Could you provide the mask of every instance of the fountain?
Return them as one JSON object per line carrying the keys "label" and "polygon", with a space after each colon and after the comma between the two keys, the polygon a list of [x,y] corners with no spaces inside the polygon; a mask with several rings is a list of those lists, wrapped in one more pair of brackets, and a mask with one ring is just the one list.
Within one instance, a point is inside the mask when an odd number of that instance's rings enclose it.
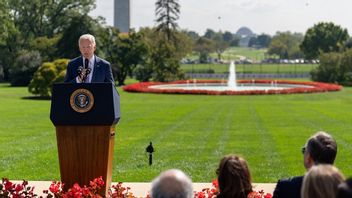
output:
{"label": "fountain", "polygon": [[235,64],[234,61],[231,61],[229,69],[229,76],[227,84],[230,89],[232,90],[236,90],[237,87],[236,74]]}
{"label": "fountain", "polygon": [[230,65],[229,66],[229,75],[227,83],[227,85],[221,82],[222,81],[214,83],[216,82],[211,83],[194,79],[193,80],[192,86],[191,87],[187,80],[185,85],[183,82],[182,84],[178,83],[179,84],[172,84],[154,85],[149,88],[162,89],[177,89],[186,90],[217,91],[237,91],[235,92],[242,91],[253,91],[261,90],[259,91],[278,90],[285,89],[289,88],[285,85],[279,86],[273,86],[267,83],[266,84],[260,83],[262,84],[255,83],[254,79],[251,80],[251,83],[243,83],[239,84],[242,86],[237,86],[236,73],[236,69],[234,61],[231,61]]}
{"label": "fountain", "polygon": [[[137,90],[141,89],[141,92],[164,93],[173,93],[196,94],[208,94],[217,95],[222,94],[226,95],[245,94],[256,94],[299,93],[316,92],[310,90],[322,91],[326,91],[331,90],[335,91],[341,89],[341,87],[333,85],[327,90],[324,89],[330,86],[330,84],[322,83],[318,85],[314,82],[301,82],[282,80],[284,81],[272,80],[257,80],[253,79],[249,80],[240,80],[237,84],[236,75],[236,69],[235,64],[232,60],[229,66],[229,75],[227,85],[225,79],[219,80],[195,80],[197,79],[182,81],[177,81],[169,83],[159,83],[151,82],[150,84],[146,83],[137,83],[130,86],[125,86],[124,89],[126,91],[133,91],[140,92]],[[141,84],[138,88],[137,84]],[[321,86],[325,88],[319,87]]]}

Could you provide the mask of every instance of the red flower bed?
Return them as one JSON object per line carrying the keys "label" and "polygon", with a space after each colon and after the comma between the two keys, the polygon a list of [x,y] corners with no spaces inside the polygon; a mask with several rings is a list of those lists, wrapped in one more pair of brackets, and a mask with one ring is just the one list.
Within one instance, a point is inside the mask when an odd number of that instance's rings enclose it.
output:
{"label": "red flower bed", "polygon": [[[60,182],[53,181],[48,190],[44,190],[42,195],[34,194],[34,187],[28,186],[28,182],[24,180],[21,184],[16,184],[5,178],[3,178],[0,184],[0,198],[44,198],[42,197],[51,198],[103,198],[98,192],[104,184],[102,177],[99,177],[90,182],[89,186],[85,186],[81,187],[77,183],[72,186],[68,191],[64,191],[63,188],[64,184]],[[130,187],[123,187],[121,181],[117,185],[113,185],[110,189],[107,197],[112,198],[137,198],[131,191]],[[214,198],[218,193],[218,189],[219,189],[217,180],[212,180],[212,188],[206,188],[199,192],[194,191],[194,198]],[[262,190],[258,191],[254,191],[249,194],[247,198],[272,198],[272,195],[270,193],[266,193]],[[150,198],[149,192],[145,197]]]}
{"label": "red flower bed", "polygon": [[[66,191],[63,190],[64,184],[60,182],[53,181],[48,190],[44,190],[42,195],[38,195],[34,193],[34,187],[28,186],[28,182],[24,180],[21,184],[16,184],[5,178],[3,178],[0,184],[0,198],[44,198],[42,197],[51,198],[103,198],[98,192],[104,184],[102,177],[100,177],[90,181],[89,186],[84,185],[83,187],[79,186],[76,182],[71,188]],[[116,185],[112,185],[108,192],[108,198],[135,198],[129,187],[123,187],[121,181]],[[149,198],[149,195],[146,195],[146,198]]]}
{"label": "red flower bed", "polygon": [[[338,91],[342,89],[342,86],[334,84],[325,83],[317,82],[302,82],[283,80],[241,80],[237,83],[247,83],[266,84],[270,84],[274,82],[278,84],[306,85],[311,87],[298,87],[276,90],[247,90],[235,91],[229,90],[223,91],[201,90],[196,90],[174,89],[164,89],[150,88],[154,85],[173,84],[188,84],[192,85],[192,81],[182,80],[184,81],[176,81],[168,83],[154,82],[142,82],[129,85],[123,87],[123,90],[129,92],[155,93],[178,94],[191,94],[214,95],[251,95],[274,94],[282,94],[305,93],[311,93],[333,91]],[[217,80],[197,80],[197,83],[223,83],[223,81]]]}

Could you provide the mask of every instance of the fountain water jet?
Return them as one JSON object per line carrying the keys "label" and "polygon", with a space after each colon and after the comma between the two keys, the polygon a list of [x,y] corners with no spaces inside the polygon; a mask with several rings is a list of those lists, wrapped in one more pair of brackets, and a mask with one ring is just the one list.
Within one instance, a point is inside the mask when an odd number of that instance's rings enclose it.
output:
{"label": "fountain water jet", "polygon": [[228,86],[231,90],[235,90],[237,89],[236,74],[235,64],[234,61],[231,61],[229,69],[229,76],[227,84]]}

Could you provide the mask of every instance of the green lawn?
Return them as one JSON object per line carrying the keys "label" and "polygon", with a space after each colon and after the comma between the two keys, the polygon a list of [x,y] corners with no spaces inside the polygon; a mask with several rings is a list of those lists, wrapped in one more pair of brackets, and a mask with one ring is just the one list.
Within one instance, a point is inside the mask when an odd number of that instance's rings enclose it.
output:
{"label": "green lawn", "polygon": [[[318,66],[317,64],[237,64],[236,67],[236,72],[239,73],[309,73],[310,71]],[[229,71],[229,64],[183,64],[182,63],[181,68],[185,73],[210,73],[207,71],[212,70],[216,73],[228,73]]]}
{"label": "green lawn", "polygon": [[[225,60],[239,60],[241,56],[242,57],[246,57],[252,60],[256,60],[257,61],[265,59],[265,54],[267,51],[267,49],[266,48],[262,49],[249,48],[241,47],[230,47],[222,54],[222,58]],[[214,54],[213,55],[214,57],[218,57]]]}
{"label": "green lawn", "polygon": [[[317,131],[322,130],[330,132],[337,140],[339,148],[336,164],[346,176],[352,176],[352,121],[352,88],[346,88],[339,92],[312,94],[282,95],[252,96],[210,96],[188,95],[166,95],[127,93],[120,90],[122,119],[116,128],[117,134],[115,144],[113,171],[113,181],[134,182],[148,182],[163,170],[170,168],[178,168],[187,172],[195,182],[210,182],[215,176],[215,171],[221,157],[230,153],[236,153],[248,160],[254,182],[276,182],[278,178],[304,174],[301,149],[307,138]],[[50,100],[35,100],[28,98],[27,88],[12,88],[5,84],[0,84],[0,176],[12,179],[41,180],[48,180],[59,179],[59,168],[58,164],[55,131],[54,127],[49,119],[50,105]],[[148,166],[148,157],[145,150],[151,140],[156,148],[153,167]]]}
{"label": "green lawn", "polygon": [[[240,60],[241,56],[242,58],[244,57],[248,58],[252,60],[259,61],[265,59],[265,55],[267,51],[267,48],[262,49],[258,49],[245,47],[228,47],[230,48],[226,49],[222,55],[222,60]],[[193,52],[189,54],[186,57],[192,60],[198,60],[199,58],[199,53],[195,52]],[[218,58],[218,57],[217,53],[214,52],[209,54],[209,56],[213,58]]]}

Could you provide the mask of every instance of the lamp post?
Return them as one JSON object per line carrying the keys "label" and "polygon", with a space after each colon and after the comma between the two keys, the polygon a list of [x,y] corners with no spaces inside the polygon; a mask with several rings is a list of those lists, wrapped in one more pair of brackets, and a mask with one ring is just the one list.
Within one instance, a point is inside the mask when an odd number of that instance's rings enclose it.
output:
{"label": "lamp post", "polygon": [[147,146],[146,151],[147,152],[149,153],[149,165],[152,165],[152,154],[154,151],[154,147],[152,146],[152,142],[149,142],[151,143]]}

